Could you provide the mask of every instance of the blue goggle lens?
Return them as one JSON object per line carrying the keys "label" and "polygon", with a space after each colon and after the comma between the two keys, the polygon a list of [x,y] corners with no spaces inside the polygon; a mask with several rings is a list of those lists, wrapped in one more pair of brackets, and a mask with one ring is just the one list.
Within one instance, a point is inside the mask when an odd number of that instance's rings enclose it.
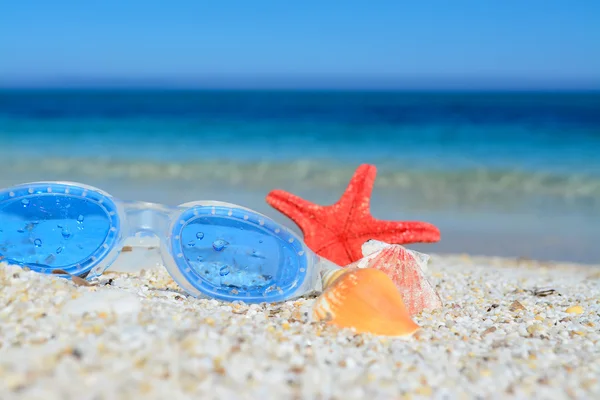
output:
{"label": "blue goggle lens", "polygon": [[231,301],[237,299],[251,302],[256,301],[272,301],[285,298],[302,283],[306,274],[306,257],[301,243],[293,238],[291,234],[269,219],[242,209],[232,209],[224,207],[190,209],[181,218],[182,226],[175,236],[174,251],[181,250],[176,259],[185,278],[201,291],[219,299]]}
{"label": "blue goggle lens", "polygon": [[[113,225],[108,211],[93,198],[83,197],[66,193],[56,193],[62,188],[55,186],[50,191],[46,188],[35,190],[33,188],[25,189],[23,193],[10,192],[1,194],[0,199],[0,256],[3,261],[28,267],[39,272],[48,273],[57,268],[73,274],[79,274],[90,268],[94,261],[94,255],[102,252],[108,247],[106,241]],[[88,264],[89,268],[81,265]]]}

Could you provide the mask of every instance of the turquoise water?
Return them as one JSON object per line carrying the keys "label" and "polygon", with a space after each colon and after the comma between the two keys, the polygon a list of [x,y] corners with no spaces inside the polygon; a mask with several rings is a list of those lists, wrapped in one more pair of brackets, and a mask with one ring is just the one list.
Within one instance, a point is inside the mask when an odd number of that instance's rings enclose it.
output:
{"label": "turquoise water", "polygon": [[3,186],[34,180],[75,180],[99,186],[120,197],[178,204],[197,199],[217,199],[246,205],[283,222],[292,223],[265,204],[264,197],[273,188],[287,189],[323,205],[337,200],[358,164],[368,162],[379,167],[372,205],[374,216],[385,219],[421,219],[437,224],[443,232],[441,243],[411,246],[423,251],[456,252],[600,263],[600,247],[596,243],[600,233],[600,93],[400,93],[368,92],[259,92],[129,91],[4,91],[0,93],[0,182]]}

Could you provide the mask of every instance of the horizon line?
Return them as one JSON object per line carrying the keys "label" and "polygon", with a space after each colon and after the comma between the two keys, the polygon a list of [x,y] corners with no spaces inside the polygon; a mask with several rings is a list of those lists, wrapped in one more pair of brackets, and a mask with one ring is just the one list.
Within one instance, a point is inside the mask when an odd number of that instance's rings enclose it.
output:
{"label": "horizon line", "polygon": [[422,75],[404,76],[374,76],[370,77],[345,75],[329,76],[285,76],[274,74],[249,76],[182,76],[178,77],[150,76],[136,78],[117,76],[49,76],[34,78],[0,75],[0,89],[72,89],[95,90],[113,89],[128,90],[241,90],[267,90],[320,91],[324,90],[337,91],[596,91],[600,90],[600,78],[585,77],[554,79],[548,78],[514,76],[510,77],[460,76],[444,76],[430,77]]}
{"label": "horizon line", "polygon": [[596,87],[494,87],[375,87],[297,87],[293,86],[285,87],[277,87],[257,86],[247,87],[225,86],[221,87],[215,86],[145,86],[106,85],[100,86],[87,85],[67,86],[50,85],[12,86],[7,86],[0,84],[0,92],[21,91],[106,91],[136,91],[141,92],[146,91],[183,92],[404,92],[433,93],[442,92],[446,93],[469,92],[507,93],[511,92],[532,93],[553,92],[570,93],[600,93],[600,86]]}

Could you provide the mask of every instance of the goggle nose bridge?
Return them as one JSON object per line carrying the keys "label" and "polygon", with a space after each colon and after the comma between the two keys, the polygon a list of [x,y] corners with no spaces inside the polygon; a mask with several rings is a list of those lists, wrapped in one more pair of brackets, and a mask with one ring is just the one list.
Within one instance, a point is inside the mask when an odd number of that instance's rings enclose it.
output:
{"label": "goggle nose bridge", "polygon": [[156,236],[160,238],[164,238],[168,237],[169,229],[171,225],[175,209],[153,203],[141,202],[132,202],[126,204],[125,208],[126,224],[129,236],[135,236],[139,234],[146,235]]}

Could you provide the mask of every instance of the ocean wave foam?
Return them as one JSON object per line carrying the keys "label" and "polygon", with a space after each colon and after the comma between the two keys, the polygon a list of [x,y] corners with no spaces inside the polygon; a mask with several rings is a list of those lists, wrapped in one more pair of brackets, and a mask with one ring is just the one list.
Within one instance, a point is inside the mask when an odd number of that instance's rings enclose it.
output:
{"label": "ocean wave foam", "polygon": [[[187,180],[197,182],[207,181],[225,185],[264,187],[305,185],[317,188],[336,188],[346,186],[357,165],[325,163],[314,160],[303,160],[287,162],[241,162],[228,160],[187,163],[166,163],[101,159],[49,158],[37,160],[4,158],[0,163],[3,175],[25,175],[42,171],[45,176],[54,176],[61,179],[84,178],[151,180]],[[378,169],[376,188],[418,191],[425,193],[468,193],[474,196],[510,194],[551,196],[551,197],[600,199],[600,177],[587,175],[562,175],[538,172],[481,169],[477,168],[461,170],[418,170],[387,166]]]}

